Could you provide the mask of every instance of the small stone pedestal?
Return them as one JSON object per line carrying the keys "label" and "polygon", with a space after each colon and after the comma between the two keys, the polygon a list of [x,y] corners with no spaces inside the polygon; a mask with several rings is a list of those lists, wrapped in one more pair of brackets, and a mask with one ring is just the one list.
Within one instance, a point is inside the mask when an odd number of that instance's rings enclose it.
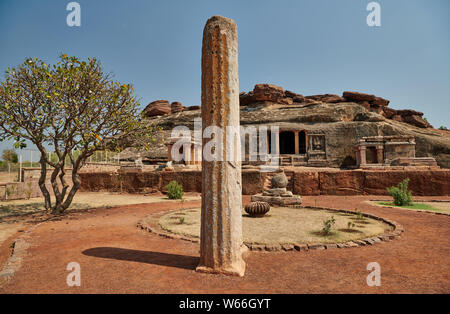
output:
{"label": "small stone pedestal", "polygon": [[259,201],[266,202],[273,206],[301,205],[302,201],[301,197],[294,195],[289,191],[287,191],[286,187],[288,182],[287,178],[284,172],[280,172],[273,177],[271,183],[271,189],[266,190],[261,194],[252,195],[251,200],[253,202]]}

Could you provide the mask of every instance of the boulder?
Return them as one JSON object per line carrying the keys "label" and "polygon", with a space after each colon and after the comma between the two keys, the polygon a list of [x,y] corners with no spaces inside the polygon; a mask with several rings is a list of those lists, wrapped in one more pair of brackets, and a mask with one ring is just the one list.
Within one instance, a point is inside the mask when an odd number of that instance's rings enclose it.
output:
{"label": "boulder", "polygon": [[391,102],[390,101],[380,97],[375,97],[375,99],[372,103],[375,105],[382,106],[389,106],[387,105]]}
{"label": "boulder", "polygon": [[346,99],[338,95],[332,94],[323,94],[321,95],[316,95],[308,96],[304,97],[307,99],[311,99],[316,101],[320,101],[326,103],[334,103],[345,102],[346,100]]}
{"label": "boulder", "polygon": [[239,95],[240,105],[243,106],[247,105],[251,103],[255,102],[255,100],[253,96],[253,92],[246,93],[244,92]]}
{"label": "boulder", "polygon": [[293,97],[293,102],[298,103],[303,103],[305,101],[305,97],[303,95],[299,95],[299,93],[297,96]]}
{"label": "boulder", "polygon": [[279,103],[289,105],[293,104],[293,99],[289,97],[285,97],[281,99],[280,98]]}
{"label": "boulder", "polygon": [[190,111],[194,110],[198,110],[202,108],[201,107],[196,105],[193,106],[186,107],[186,109]]}
{"label": "boulder", "polygon": [[376,96],[374,95],[357,92],[348,91],[344,91],[343,96],[347,101],[356,102],[362,101],[366,101],[370,103],[372,103],[376,100]]}
{"label": "boulder", "polygon": [[180,102],[172,102],[171,107],[171,113],[175,113],[183,111],[184,107]]}
{"label": "boulder", "polygon": [[171,106],[168,100],[155,100],[157,101],[152,102],[146,106],[146,107],[143,111],[144,116],[149,117],[166,115],[171,113]]}
{"label": "boulder", "polygon": [[382,115],[387,118],[390,119],[392,119],[396,114],[397,116],[397,111],[394,109],[387,107],[381,107],[383,108],[383,112]]}
{"label": "boulder", "polygon": [[422,112],[414,111],[416,110],[407,109],[405,110],[397,110],[397,114],[401,115],[402,117],[415,115],[418,116],[422,117],[424,114]]}
{"label": "boulder", "polygon": [[257,84],[254,88],[253,93],[253,97],[255,101],[262,101],[279,102],[283,97],[284,99],[284,89],[281,87],[270,84]]}
{"label": "boulder", "polygon": [[[285,97],[288,97],[293,98],[299,95],[299,94],[296,93],[288,90],[286,90],[285,93]],[[301,95],[300,95],[300,96],[304,97]]]}
{"label": "boulder", "polygon": [[420,116],[418,115],[407,115],[409,116],[404,116],[402,117],[403,121],[409,124],[413,125],[417,127],[424,128],[431,128],[432,126],[425,120]]}

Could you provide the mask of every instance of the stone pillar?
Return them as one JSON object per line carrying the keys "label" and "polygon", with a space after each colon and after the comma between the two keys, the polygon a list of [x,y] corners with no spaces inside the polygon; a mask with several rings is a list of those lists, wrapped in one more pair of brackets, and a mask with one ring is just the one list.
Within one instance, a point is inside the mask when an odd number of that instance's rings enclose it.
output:
{"label": "stone pillar", "polygon": [[377,151],[377,163],[379,164],[383,164],[384,162],[384,156],[383,151],[384,147],[383,145],[379,145],[376,147]]}
{"label": "stone pillar", "polygon": [[[224,160],[231,148],[240,156],[240,140],[238,135],[237,141],[227,141],[226,126],[239,128],[239,93],[238,70],[238,50],[237,27],[233,20],[218,16],[214,16],[208,20],[205,26],[203,36],[202,59],[202,130],[209,126],[218,126],[224,131],[217,137],[222,144],[214,148],[221,150],[224,161],[218,160],[207,161],[203,155],[202,164],[202,199],[200,253],[200,261],[196,271],[243,276],[245,271],[245,264],[242,255],[244,249],[242,237],[242,205],[241,164],[239,160]],[[203,138],[203,148],[209,142],[210,138]]]}
{"label": "stone pillar", "polygon": [[365,165],[367,164],[366,157],[366,146],[360,146],[360,165]]}
{"label": "stone pillar", "polygon": [[299,152],[299,131],[294,131],[295,145],[295,154],[297,154],[298,156]]}

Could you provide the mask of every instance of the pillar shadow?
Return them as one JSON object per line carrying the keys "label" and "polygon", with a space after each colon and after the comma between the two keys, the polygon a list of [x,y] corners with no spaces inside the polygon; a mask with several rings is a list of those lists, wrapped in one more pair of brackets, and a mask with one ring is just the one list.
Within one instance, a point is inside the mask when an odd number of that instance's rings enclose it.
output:
{"label": "pillar shadow", "polygon": [[85,250],[81,253],[87,256],[135,262],[166,266],[192,270],[194,271],[199,262],[199,258],[191,256],[173,254],[158,252],[136,250],[111,247],[97,247]]}

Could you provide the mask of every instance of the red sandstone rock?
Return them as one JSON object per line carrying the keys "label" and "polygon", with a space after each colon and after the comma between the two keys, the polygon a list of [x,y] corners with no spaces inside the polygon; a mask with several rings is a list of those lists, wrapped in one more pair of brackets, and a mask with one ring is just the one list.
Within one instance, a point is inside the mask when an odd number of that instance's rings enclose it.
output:
{"label": "red sandstone rock", "polygon": [[391,119],[397,114],[397,111],[394,109],[387,107],[382,107],[383,109],[383,113],[382,113],[386,118]]}
{"label": "red sandstone rock", "polygon": [[295,172],[293,175],[293,194],[298,195],[320,195],[319,181],[319,177],[318,172]]}
{"label": "red sandstone rock", "polygon": [[365,101],[369,101],[367,102],[372,103],[376,100],[376,96],[374,95],[357,92],[347,91],[346,90],[343,94],[343,96],[346,100],[354,102]]}
{"label": "red sandstone rock", "polygon": [[280,98],[279,103],[290,105],[293,104],[293,99],[288,97],[285,97],[281,99]]}
{"label": "red sandstone rock", "polygon": [[409,115],[403,117],[403,121],[409,124],[422,128],[428,128],[432,127],[429,123],[420,116],[418,115]]}
{"label": "red sandstone rock", "polygon": [[293,97],[293,101],[296,103],[303,103],[305,101],[305,97],[303,95],[299,95],[299,93],[297,96]]}
{"label": "red sandstone rock", "polygon": [[[358,194],[387,195],[386,188],[397,184],[406,178],[410,178],[409,187],[414,196],[450,195],[450,170],[425,170],[387,171],[378,170],[362,171],[310,171],[286,172],[286,175],[291,177],[287,188],[295,194],[302,195],[354,195]],[[163,191],[165,187],[170,181],[175,180],[183,185],[183,190],[187,192],[201,192],[201,171],[163,172],[133,172],[120,174],[107,172],[95,173],[81,172],[81,191],[121,191],[131,193],[143,193],[150,188],[156,190]],[[243,194],[250,195],[261,193],[263,189],[263,183],[268,174],[255,171],[246,171],[242,171]]]}
{"label": "red sandstone rock", "polygon": [[284,96],[284,89],[281,87],[270,84],[256,84],[253,91],[253,96],[255,101],[264,101],[279,102]]}
{"label": "red sandstone rock", "polygon": [[251,103],[255,102],[255,100],[253,96],[253,92],[246,93],[244,92],[239,95],[240,105],[242,106],[247,105]]}
{"label": "red sandstone rock", "polygon": [[338,95],[332,94],[323,94],[321,95],[317,95],[307,96],[304,98],[309,99],[310,99],[327,103],[334,103],[345,102],[346,100],[346,99]]}
{"label": "red sandstone rock", "polygon": [[375,97],[375,99],[372,103],[379,106],[389,106],[387,105],[391,102],[389,100],[379,97]]}
{"label": "red sandstone rock", "polygon": [[406,110],[397,110],[397,114],[401,115],[402,117],[414,115],[422,117],[424,113],[409,109],[404,109]]}
{"label": "red sandstone rock", "polygon": [[358,195],[363,194],[364,182],[364,173],[359,171],[340,171],[336,172],[319,172],[320,190],[321,194],[332,195]]}
{"label": "red sandstone rock", "polygon": [[438,195],[450,195],[450,171],[446,170],[432,170],[430,171],[364,171],[365,182],[364,183],[364,192],[373,195],[387,195],[386,188],[397,184],[406,178],[410,179],[408,187],[412,192],[413,196]]}
{"label": "red sandstone rock", "polygon": [[195,106],[190,106],[185,108],[190,111],[193,110],[198,110],[202,108],[199,106],[193,105]]}
{"label": "red sandstone rock", "polygon": [[298,94],[288,90],[286,90],[285,93],[285,97],[288,97],[293,98],[297,96],[298,96]]}
{"label": "red sandstone rock", "polygon": [[148,117],[150,117],[169,114],[171,113],[171,106],[168,100],[158,100],[153,102],[146,106],[147,107],[143,110],[143,114]]}
{"label": "red sandstone rock", "polygon": [[171,113],[175,113],[183,111],[184,107],[181,103],[182,102],[172,102],[171,107]]}
{"label": "red sandstone rock", "polygon": [[366,109],[369,110],[371,109],[371,107],[370,103],[366,101],[361,101],[363,102],[357,102]]}

